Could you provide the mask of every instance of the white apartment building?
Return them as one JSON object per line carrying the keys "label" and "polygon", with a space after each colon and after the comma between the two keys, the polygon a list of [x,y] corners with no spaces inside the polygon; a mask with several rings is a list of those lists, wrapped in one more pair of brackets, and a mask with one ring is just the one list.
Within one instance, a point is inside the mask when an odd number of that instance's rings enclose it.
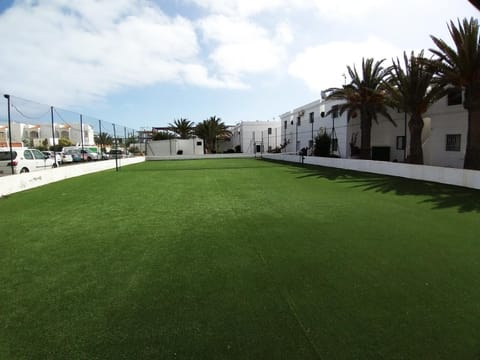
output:
{"label": "white apartment building", "polygon": [[341,116],[336,112],[326,115],[338,102],[332,101],[326,102],[322,100],[317,100],[280,115],[282,134],[281,133],[283,152],[297,153],[304,148],[308,149],[308,154],[312,154],[313,148],[314,140],[320,131],[325,132],[330,135],[332,139],[332,153],[341,157],[350,157],[348,126],[355,127],[358,120],[353,119],[347,124],[346,113]]}
{"label": "white apartment building", "polygon": [[256,153],[271,152],[280,147],[281,143],[281,136],[280,121],[276,120],[272,120],[270,121],[243,121],[229,128],[232,134],[230,139],[231,140],[222,144],[224,150],[233,149],[235,152],[238,148],[243,153],[254,154]]}
{"label": "white apartment building", "polygon": [[[58,139],[63,138],[67,139],[76,144],[81,145],[83,140],[83,145],[95,145],[94,138],[94,129],[91,125],[83,124],[83,131],[80,130],[80,125],[54,124],[54,131],[52,134],[52,128],[51,124],[31,124],[15,122],[11,122],[11,137],[12,143],[24,143],[25,141],[32,142],[34,146],[41,146],[46,139],[49,146],[54,145],[54,136],[55,138],[55,144],[58,144]],[[0,126],[0,146],[8,146],[9,137],[7,124]]]}
{"label": "white apartment building", "polygon": [[[354,147],[360,147],[361,134],[359,117],[353,118],[347,121],[346,114],[340,115],[334,111],[326,115],[340,101],[328,101],[320,99],[296,108],[281,115],[281,139],[284,152],[297,153],[303,148],[308,148],[310,155],[313,148],[313,140],[320,131],[324,131],[332,137],[332,154],[344,158],[354,158],[358,156]],[[467,113],[462,104],[462,94],[453,92],[434,104],[424,115],[424,126],[422,137],[424,160],[425,165],[462,168],[466,149]],[[409,140],[410,136],[408,126],[409,116],[392,109],[390,114],[395,122],[396,126],[387,119],[380,116],[377,122],[373,121],[371,133],[372,160],[379,160],[405,162],[408,157]]]}

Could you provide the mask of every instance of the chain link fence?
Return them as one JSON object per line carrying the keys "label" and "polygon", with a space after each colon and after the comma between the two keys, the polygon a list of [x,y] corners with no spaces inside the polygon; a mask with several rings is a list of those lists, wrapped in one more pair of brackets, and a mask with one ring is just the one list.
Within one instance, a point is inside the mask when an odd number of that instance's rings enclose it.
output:
{"label": "chain link fence", "polygon": [[122,158],[139,155],[144,155],[140,149],[138,130],[71,111],[10,95],[4,95],[6,112],[4,116],[0,116],[0,176],[40,170],[46,168],[68,165],[88,161],[97,161]]}

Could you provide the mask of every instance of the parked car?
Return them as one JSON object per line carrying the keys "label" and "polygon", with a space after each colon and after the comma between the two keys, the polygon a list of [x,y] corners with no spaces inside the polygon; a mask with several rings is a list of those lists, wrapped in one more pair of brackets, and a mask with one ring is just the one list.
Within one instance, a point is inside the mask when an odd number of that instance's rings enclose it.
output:
{"label": "parked car", "polygon": [[88,149],[85,149],[81,150],[80,148],[80,153],[83,160],[88,161],[97,160],[100,158],[98,153],[96,153]]}
{"label": "parked car", "polygon": [[56,162],[48,156],[47,156],[37,149],[28,149],[18,148],[11,151],[0,151],[0,176],[3,176],[12,174],[12,165],[14,174],[24,173],[41,170],[49,168],[54,168],[58,166]]}
{"label": "parked car", "polygon": [[57,152],[51,151],[42,151],[43,154],[50,157],[51,159],[56,160],[57,164],[61,164],[63,160],[61,154]]}
{"label": "parked car", "polygon": [[64,154],[70,156],[72,160],[72,162],[79,162],[83,161],[82,157],[79,150],[69,149],[64,151]]}
{"label": "parked car", "polygon": [[101,159],[101,155],[90,148],[93,146],[78,147],[80,146],[69,146],[63,148],[62,151],[67,154],[72,154],[73,152],[78,153],[83,160],[86,161],[98,160]]}
{"label": "parked car", "polygon": [[61,153],[62,161],[62,163],[72,163],[73,161],[72,155],[63,153]]}
{"label": "parked car", "polygon": [[111,149],[109,153],[109,157],[110,159],[121,158],[125,157],[125,154],[123,150],[121,149]]}

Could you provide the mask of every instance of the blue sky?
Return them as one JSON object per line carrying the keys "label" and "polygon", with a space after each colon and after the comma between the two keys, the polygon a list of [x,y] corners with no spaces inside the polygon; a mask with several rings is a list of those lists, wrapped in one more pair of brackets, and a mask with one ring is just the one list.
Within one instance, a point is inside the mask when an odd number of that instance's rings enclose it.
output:
{"label": "blue sky", "polygon": [[[213,115],[220,116],[226,124],[255,120],[270,120],[287,111],[318,98],[322,89],[342,85],[346,65],[359,64],[363,56],[390,59],[408,51],[432,48],[430,34],[449,40],[446,22],[451,19],[478,16],[478,12],[465,0],[362,0],[131,0],[0,0],[0,35],[2,39],[2,54],[0,58],[0,91],[46,104],[87,114],[97,118],[134,128],[166,125],[177,118],[186,118],[197,123]],[[0,116],[5,117],[5,106],[0,107]]]}

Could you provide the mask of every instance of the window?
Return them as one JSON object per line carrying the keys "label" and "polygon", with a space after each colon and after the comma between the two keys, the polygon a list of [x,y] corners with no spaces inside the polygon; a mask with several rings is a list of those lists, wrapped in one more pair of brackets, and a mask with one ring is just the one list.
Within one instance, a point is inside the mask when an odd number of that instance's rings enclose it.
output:
{"label": "window", "polygon": [[32,149],[34,150],[30,150],[32,151],[35,158],[35,159],[40,160],[44,160],[46,158],[44,154],[38,150],[36,149]]}
{"label": "window", "polygon": [[[10,151],[1,151],[0,154],[0,161],[10,161],[11,157]],[[17,155],[18,154],[14,151],[12,151],[12,158],[15,159]]]}
{"label": "window", "polygon": [[33,160],[33,158],[34,158],[32,154],[29,150],[25,150],[24,153],[24,158],[29,160]]}
{"label": "window", "polygon": [[299,117],[301,116],[297,117],[297,126],[301,126],[301,117]]}
{"label": "window", "polygon": [[461,89],[453,88],[451,88],[447,90],[447,105],[450,106],[457,105],[461,105],[462,103],[462,93]]}
{"label": "window", "polygon": [[272,128],[268,128],[268,135],[271,135],[272,133]]}
{"label": "window", "polygon": [[310,123],[313,124],[314,122],[314,112],[310,112],[309,117]]}
{"label": "window", "polygon": [[284,129],[287,129],[287,123],[288,123],[286,119],[284,122]]}
{"label": "window", "polygon": [[334,105],[331,110],[332,118],[337,118],[338,116],[338,105]]}
{"label": "window", "polygon": [[396,139],[396,149],[399,150],[404,150],[405,148],[405,136],[397,136]]}
{"label": "window", "polygon": [[196,144],[198,146],[202,146],[202,142],[201,141],[197,141]]}
{"label": "window", "polygon": [[446,151],[460,151],[461,141],[461,134],[447,134],[446,137]]}
{"label": "window", "polygon": [[314,141],[313,140],[309,140],[309,145],[308,146],[309,148],[313,148]]}

